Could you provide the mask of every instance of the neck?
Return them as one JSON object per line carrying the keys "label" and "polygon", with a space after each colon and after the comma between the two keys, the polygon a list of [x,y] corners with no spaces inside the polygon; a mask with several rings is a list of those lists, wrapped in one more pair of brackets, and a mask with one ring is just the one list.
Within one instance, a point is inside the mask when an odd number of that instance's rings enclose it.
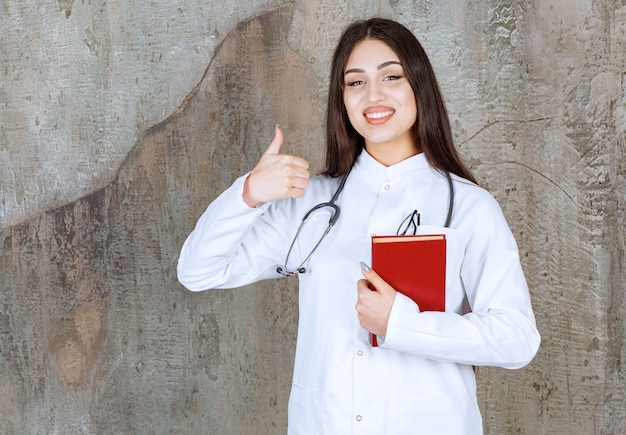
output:
{"label": "neck", "polygon": [[396,164],[420,153],[422,151],[411,140],[410,144],[406,142],[402,143],[370,143],[366,142],[365,147],[366,151],[378,162],[388,167]]}

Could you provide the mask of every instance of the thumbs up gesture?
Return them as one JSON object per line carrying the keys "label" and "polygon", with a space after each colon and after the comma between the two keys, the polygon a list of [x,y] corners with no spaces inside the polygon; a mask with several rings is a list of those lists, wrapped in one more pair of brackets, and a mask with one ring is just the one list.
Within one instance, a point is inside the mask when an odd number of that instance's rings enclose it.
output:
{"label": "thumbs up gesture", "polygon": [[283,133],[280,127],[276,126],[274,138],[261,158],[246,180],[244,186],[243,199],[246,204],[253,208],[262,203],[274,201],[285,198],[297,198],[303,196],[310,176],[308,169],[309,165],[307,161],[299,157],[279,153],[283,140]]}

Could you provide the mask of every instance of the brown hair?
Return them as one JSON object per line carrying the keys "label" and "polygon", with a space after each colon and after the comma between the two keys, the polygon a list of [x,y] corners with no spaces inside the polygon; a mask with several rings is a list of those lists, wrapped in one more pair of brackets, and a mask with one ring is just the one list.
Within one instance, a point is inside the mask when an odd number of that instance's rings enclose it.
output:
{"label": "brown hair", "polygon": [[433,167],[450,172],[467,179],[476,182],[471,172],[461,161],[454,146],[448,115],[432,66],[422,46],[410,30],[395,21],[379,18],[375,18],[356,22],[345,28],[336,49],[332,61],[327,110],[326,132],[327,138],[326,167],[323,173],[336,178],[348,172],[365,146],[364,140],[351,125],[343,102],[344,72],[348,59],[356,45],[365,39],[375,39],[384,42],[398,55],[415,96],[417,109],[417,119],[412,128],[415,141]]}

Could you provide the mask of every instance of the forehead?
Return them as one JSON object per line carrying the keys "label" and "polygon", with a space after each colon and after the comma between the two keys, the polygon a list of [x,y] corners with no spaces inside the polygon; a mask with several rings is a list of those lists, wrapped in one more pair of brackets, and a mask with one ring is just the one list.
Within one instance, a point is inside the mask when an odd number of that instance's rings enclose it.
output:
{"label": "forehead", "polygon": [[356,44],[349,57],[345,69],[356,68],[376,67],[381,64],[388,61],[400,61],[399,56],[383,41],[376,39],[366,39]]}

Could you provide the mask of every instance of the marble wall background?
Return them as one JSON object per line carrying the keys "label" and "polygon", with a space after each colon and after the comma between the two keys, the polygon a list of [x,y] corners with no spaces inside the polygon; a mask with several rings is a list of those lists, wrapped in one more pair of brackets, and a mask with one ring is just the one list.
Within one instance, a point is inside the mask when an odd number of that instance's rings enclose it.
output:
{"label": "marble wall background", "polygon": [[188,293],[176,282],[175,267],[180,246],[207,203],[244,171],[250,170],[269,142],[277,121],[286,129],[285,150],[305,157],[319,170],[323,156],[323,117],[330,55],[343,26],[355,19],[378,15],[394,18],[408,25],[422,41],[436,69],[448,105],[458,147],[482,183],[498,199],[518,240],[543,342],[536,360],[523,370],[478,369],[480,401],[487,434],[620,433],[626,423],[625,328],[626,76],[626,3],[622,0],[488,0],[270,1],[94,0],[5,2],[0,9],[0,433],[284,433],[297,317],[295,280],[268,282],[232,291]]}

